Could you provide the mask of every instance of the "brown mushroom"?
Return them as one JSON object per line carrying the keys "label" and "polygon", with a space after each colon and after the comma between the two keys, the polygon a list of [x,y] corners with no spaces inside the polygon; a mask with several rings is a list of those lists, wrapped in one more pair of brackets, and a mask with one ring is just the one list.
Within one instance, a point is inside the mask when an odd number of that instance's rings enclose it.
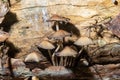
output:
{"label": "brown mushroom", "polygon": [[39,47],[45,49],[47,49],[50,57],[51,57],[51,53],[50,50],[55,48],[55,47],[51,42],[47,40],[44,40],[39,43],[41,44],[36,45]]}
{"label": "brown mushroom", "polygon": [[63,40],[63,38],[67,36],[71,36],[71,33],[68,32],[63,30],[59,30],[49,36],[48,38],[58,40]]}
{"label": "brown mushroom", "polygon": [[67,36],[71,36],[71,33],[67,32],[63,30],[59,30],[49,36],[48,38],[51,39],[53,39],[57,41],[61,48],[63,48],[63,46],[62,42],[63,42],[65,37]]}
{"label": "brown mushroom", "polygon": [[[62,66],[63,63],[63,57],[76,57],[77,53],[78,54],[75,50],[68,46],[67,46],[61,51],[56,53],[56,55],[61,57],[60,64],[62,67],[63,65]],[[68,64],[67,63],[65,59],[65,64],[64,65]],[[68,65],[72,64],[72,63],[71,61]]]}
{"label": "brown mushroom", "polygon": [[88,45],[94,44],[94,43],[91,38],[85,37],[81,37],[76,41],[74,43],[75,45],[82,46],[82,49],[79,51],[78,56],[80,56],[80,55],[83,50],[83,48],[87,49]]}
{"label": "brown mushroom", "polygon": [[[52,58],[52,55],[50,50],[54,49],[55,47],[51,42],[47,40],[44,40],[39,43],[41,44],[36,45],[39,47],[43,49],[47,49],[49,54],[50,58]],[[53,63],[52,59],[51,60]]]}
{"label": "brown mushroom", "polygon": [[56,24],[56,31],[60,30],[59,29],[59,24],[58,26],[59,22],[65,22],[65,23],[69,22],[70,19],[68,18],[63,17],[55,14],[56,15],[54,15],[51,17],[49,17],[51,18],[46,21],[51,22],[57,23]]}
{"label": "brown mushroom", "polygon": [[66,36],[70,36],[71,34],[63,30],[59,30],[57,31],[50,36],[48,37],[56,40],[57,40],[58,44],[57,42],[58,48],[56,48],[57,51],[55,51],[52,56],[52,60],[54,60],[55,54],[55,52],[56,52],[60,49],[59,48],[63,48],[63,44],[62,43],[64,39]]}
{"label": "brown mushroom", "polygon": [[35,52],[32,52],[26,56],[24,61],[27,62],[38,62],[43,59],[41,55],[39,53]]}

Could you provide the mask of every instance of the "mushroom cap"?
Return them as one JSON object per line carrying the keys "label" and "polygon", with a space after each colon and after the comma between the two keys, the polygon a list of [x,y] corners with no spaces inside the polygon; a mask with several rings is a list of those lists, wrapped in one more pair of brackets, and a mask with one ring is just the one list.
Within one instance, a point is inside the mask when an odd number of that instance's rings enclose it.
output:
{"label": "mushroom cap", "polygon": [[89,64],[89,62],[85,59],[80,59],[80,64],[85,65],[83,66],[88,66]]}
{"label": "mushroom cap", "polygon": [[7,38],[8,40],[9,35],[10,34],[1,30],[0,31],[0,42],[4,42]]}
{"label": "mushroom cap", "polygon": [[77,53],[78,54],[75,50],[68,46],[66,46],[61,52],[57,52],[56,55],[59,56],[69,56],[76,57]]}
{"label": "mushroom cap", "polygon": [[68,75],[72,73],[72,71],[68,69],[67,69],[63,66],[51,66],[47,68],[46,67],[45,71],[48,75],[49,74],[56,76],[54,75]]}
{"label": "mushroom cap", "polygon": [[67,36],[70,36],[72,34],[68,32],[63,30],[59,30],[57,31],[50,36],[48,37],[50,38],[58,40],[60,40]]}
{"label": "mushroom cap", "polygon": [[44,41],[40,42],[41,43],[37,46],[44,49],[50,49],[48,50],[53,49],[56,47],[51,43],[51,42],[47,40],[42,40]]}
{"label": "mushroom cap", "polygon": [[24,61],[27,62],[38,62],[43,59],[41,55],[39,53],[35,52],[31,52],[31,53],[27,55]]}
{"label": "mushroom cap", "polygon": [[50,16],[50,19],[46,20],[49,22],[56,21],[60,21],[61,23],[61,21],[65,22],[69,22],[69,20],[71,19],[67,18],[54,14],[51,18]]}
{"label": "mushroom cap", "polygon": [[93,42],[91,38],[85,37],[81,37],[76,41],[74,43],[75,45],[82,46],[93,44]]}

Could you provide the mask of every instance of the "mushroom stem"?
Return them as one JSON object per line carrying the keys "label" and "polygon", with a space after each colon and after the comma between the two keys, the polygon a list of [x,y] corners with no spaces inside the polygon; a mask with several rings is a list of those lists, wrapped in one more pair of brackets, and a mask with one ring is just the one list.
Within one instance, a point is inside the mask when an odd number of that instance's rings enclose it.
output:
{"label": "mushroom stem", "polygon": [[83,46],[78,53],[78,58],[80,56],[84,48]]}
{"label": "mushroom stem", "polygon": [[65,57],[64,64],[64,66],[67,66],[67,63],[68,57]]}
{"label": "mushroom stem", "polygon": [[74,57],[70,57],[69,63],[69,67],[71,67],[72,66],[73,58]]}
{"label": "mushroom stem", "polygon": [[65,65],[69,67],[70,58],[69,55],[66,63],[68,65]]}
{"label": "mushroom stem", "polygon": [[49,53],[50,59],[52,57],[51,52],[52,51],[48,50],[48,55]]}
{"label": "mushroom stem", "polygon": [[52,58],[51,60],[52,56],[51,51],[49,49],[48,52],[50,58],[50,62],[52,62]]}
{"label": "mushroom stem", "polygon": [[61,66],[65,65],[63,63],[63,56],[61,56],[60,61],[60,66]]}
{"label": "mushroom stem", "polygon": [[59,40],[58,40],[57,44],[60,45],[60,48],[63,49],[63,41]]}
{"label": "mushroom stem", "polygon": [[54,62],[55,53],[59,50],[60,46],[59,44],[58,46],[52,55],[52,62],[54,67],[55,65],[55,60]]}
{"label": "mushroom stem", "polygon": [[57,21],[56,22],[56,31],[60,30],[59,29],[59,25]]}
{"label": "mushroom stem", "polygon": [[57,63],[55,63],[57,67],[59,65],[57,56],[55,56],[55,61]]}
{"label": "mushroom stem", "polygon": [[71,64],[72,62],[71,67],[73,67],[75,63],[75,58],[73,58]]}

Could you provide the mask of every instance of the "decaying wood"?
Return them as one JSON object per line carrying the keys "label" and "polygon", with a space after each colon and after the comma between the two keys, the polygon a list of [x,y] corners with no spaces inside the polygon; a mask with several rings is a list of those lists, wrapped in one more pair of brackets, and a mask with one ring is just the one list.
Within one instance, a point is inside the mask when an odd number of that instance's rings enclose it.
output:
{"label": "decaying wood", "polygon": [[92,61],[92,63],[97,64],[103,64],[116,63],[120,63],[120,44],[116,43],[111,43],[113,44],[108,44],[102,47],[97,48],[94,52],[90,53],[87,54],[90,56],[90,57]]}

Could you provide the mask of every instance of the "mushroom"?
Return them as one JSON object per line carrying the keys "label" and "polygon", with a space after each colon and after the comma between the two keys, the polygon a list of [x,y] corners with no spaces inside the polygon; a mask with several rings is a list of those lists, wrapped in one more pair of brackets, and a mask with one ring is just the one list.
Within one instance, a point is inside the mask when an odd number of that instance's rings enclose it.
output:
{"label": "mushroom", "polygon": [[50,38],[57,40],[58,44],[57,42],[58,48],[56,48],[56,51],[55,51],[52,56],[52,60],[54,60],[55,54],[55,53],[56,52],[60,49],[59,48],[63,48],[63,46],[62,42],[66,36],[70,36],[72,34],[70,33],[69,33],[63,30],[59,30],[57,31],[47,38],[49,38],[52,39]]}
{"label": "mushroom", "polygon": [[63,38],[67,36],[71,36],[71,33],[68,32],[63,30],[59,30],[49,36],[48,38],[58,40],[63,40]]}
{"label": "mushroom", "polygon": [[26,56],[24,61],[27,62],[38,62],[43,59],[41,55],[39,53],[35,52],[32,52]]}
{"label": "mushroom", "polygon": [[67,36],[71,36],[71,33],[67,32],[63,30],[59,30],[49,36],[48,38],[51,39],[57,40],[58,44],[61,44],[59,45],[63,48],[62,42],[63,42],[65,37]]}
{"label": "mushroom", "polygon": [[68,18],[63,17],[55,14],[56,15],[54,15],[51,17],[49,17],[51,18],[46,21],[49,22],[54,22],[56,25],[56,31],[60,30],[59,29],[59,24],[58,26],[59,22],[65,22],[65,23],[69,22],[70,19]]}
{"label": "mushroom", "polygon": [[[55,47],[51,42],[47,40],[42,40],[44,41],[41,41],[39,45],[36,45],[39,47],[43,49],[47,49],[49,54],[50,58],[52,58],[52,55],[50,50],[54,49]],[[53,62],[52,59],[51,61]]]}
{"label": "mushroom", "polygon": [[84,47],[86,49],[88,46],[89,45],[93,44],[93,42],[91,38],[85,37],[81,37],[76,41],[74,43],[75,45],[82,46],[82,49],[79,51],[78,56],[80,56],[80,55],[83,50]]}
{"label": "mushroom", "polygon": [[[60,62],[61,67],[63,62],[63,57],[76,57],[77,53],[78,54],[75,50],[68,46],[67,46],[61,51],[56,53],[56,55],[61,57]],[[67,63],[65,59],[65,64],[62,65],[64,65],[68,64]],[[70,66],[71,63],[73,62],[69,63]]]}
{"label": "mushroom", "polygon": [[1,30],[0,31],[0,42],[3,42],[7,40],[9,36],[9,33],[5,32]]}
{"label": "mushroom", "polygon": [[84,66],[89,66],[89,64],[87,60],[85,59],[81,59],[80,62],[81,65]]}

